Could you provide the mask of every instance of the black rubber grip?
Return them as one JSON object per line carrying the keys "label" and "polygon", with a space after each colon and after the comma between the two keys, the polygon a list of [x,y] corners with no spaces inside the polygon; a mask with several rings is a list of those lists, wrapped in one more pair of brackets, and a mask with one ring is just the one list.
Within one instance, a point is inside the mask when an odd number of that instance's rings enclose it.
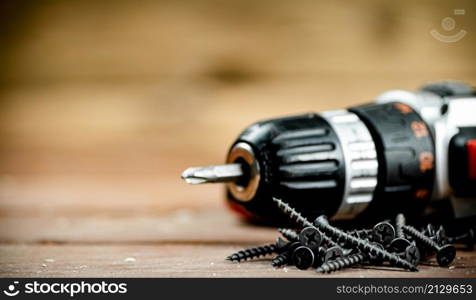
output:
{"label": "black rubber grip", "polygon": [[276,216],[282,216],[272,201],[272,197],[282,198],[298,210],[305,216],[312,219],[322,214],[333,215],[337,210],[342,200],[344,190],[345,172],[343,153],[337,135],[325,119],[315,114],[307,114],[289,117],[273,119],[257,123],[249,127],[239,136],[236,143],[245,142],[252,147],[259,163],[261,180],[257,193],[251,201],[245,203],[235,200],[229,192],[227,198],[255,216],[276,220]]}

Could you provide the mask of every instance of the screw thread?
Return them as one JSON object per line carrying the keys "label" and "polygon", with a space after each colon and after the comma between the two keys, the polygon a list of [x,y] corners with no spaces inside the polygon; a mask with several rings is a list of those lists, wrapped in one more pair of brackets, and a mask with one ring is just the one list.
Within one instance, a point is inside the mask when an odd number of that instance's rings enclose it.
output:
{"label": "screw thread", "polygon": [[318,255],[324,257],[326,254],[326,248],[322,247],[319,247],[317,251]]}
{"label": "screw thread", "polygon": [[404,225],[403,227],[402,225],[402,230],[409,235],[413,237],[421,243],[430,248],[436,251],[439,247],[438,244],[422,233],[417,230],[417,229],[413,227],[408,225]]}
{"label": "screw thread", "polygon": [[317,267],[317,272],[324,273],[330,273],[362,262],[368,258],[366,254],[360,253],[359,253],[347,256],[338,258],[334,260],[324,263],[318,268]]}
{"label": "screw thread", "polygon": [[345,232],[330,225],[324,223],[317,219],[315,223],[321,230],[328,234],[332,237],[337,238],[343,242],[348,246],[357,248],[365,253],[372,253],[377,257],[390,262],[392,264],[399,267],[410,270],[415,271],[417,270],[414,265],[387,251],[370,244],[366,241],[355,237]]}
{"label": "screw thread", "polygon": [[273,259],[271,263],[273,267],[277,268],[282,266],[286,264],[290,261],[291,253],[289,250],[278,255],[274,258]]}
{"label": "screw thread", "polygon": [[355,230],[347,231],[347,233],[355,237],[362,238],[363,238],[367,237],[371,235],[373,231],[372,229],[361,229],[359,230]]}
{"label": "screw thread", "polygon": [[268,244],[270,245],[265,245],[257,247],[245,249],[232,254],[226,258],[231,261],[236,261],[240,262],[241,260],[245,260],[267,255],[274,253],[278,250],[275,244]]}
{"label": "screw thread", "polygon": [[315,228],[321,233],[323,240],[327,243],[332,246],[337,246],[337,244],[324,234],[315,226],[292,207],[283,201],[279,199],[273,197],[273,201],[277,204],[278,208],[292,220],[294,220],[297,224],[302,226],[303,227],[311,227]]}
{"label": "screw thread", "polygon": [[296,241],[299,239],[299,235],[293,230],[288,228],[280,228],[278,230],[284,238],[285,238],[289,241]]}
{"label": "screw thread", "polygon": [[396,217],[395,223],[396,225],[395,231],[396,229],[396,237],[399,238],[404,238],[404,233],[402,227],[406,225],[406,220],[404,215],[400,213]]}
{"label": "screw thread", "polygon": [[284,214],[288,215],[289,218],[294,221],[299,225],[303,227],[314,227],[313,224],[304,217],[298,212],[282,200],[275,198],[273,198],[273,200],[281,210]]}

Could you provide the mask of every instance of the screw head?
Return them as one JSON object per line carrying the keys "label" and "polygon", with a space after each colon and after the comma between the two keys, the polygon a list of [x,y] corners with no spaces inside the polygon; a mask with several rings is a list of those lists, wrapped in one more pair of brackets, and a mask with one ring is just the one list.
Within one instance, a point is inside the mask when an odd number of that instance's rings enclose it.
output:
{"label": "screw head", "polygon": [[396,238],[392,240],[389,246],[390,249],[394,252],[400,253],[406,251],[407,247],[408,247],[412,244],[407,239],[401,238]]}
{"label": "screw head", "polygon": [[456,256],[456,250],[452,245],[448,244],[441,247],[440,247],[437,253],[437,261],[439,265],[443,267],[447,266],[452,263]]}
{"label": "screw head", "polygon": [[344,255],[343,250],[342,248],[338,246],[334,246],[327,249],[324,258],[324,262],[327,262],[331,260],[335,260],[335,259],[343,256]]}
{"label": "screw head", "polygon": [[419,264],[421,256],[420,253],[419,249],[415,246],[417,245],[410,244],[405,250],[405,255],[404,259],[406,260],[415,266],[416,266]]}
{"label": "screw head", "polygon": [[293,251],[292,260],[293,264],[299,269],[301,270],[305,270],[313,266],[315,257],[313,251],[309,248],[305,246],[300,246]]}
{"label": "screw head", "polygon": [[300,233],[299,234],[299,240],[301,243],[303,245],[310,248],[310,249],[315,250],[321,245],[322,241],[322,236],[321,234],[316,228],[312,227],[307,227],[303,229],[302,229]]}
{"label": "screw head", "polygon": [[393,226],[388,222],[381,222],[376,224],[373,228],[373,235],[372,233],[373,241],[384,245],[385,245],[389,244],[395,237],[395,230]]}

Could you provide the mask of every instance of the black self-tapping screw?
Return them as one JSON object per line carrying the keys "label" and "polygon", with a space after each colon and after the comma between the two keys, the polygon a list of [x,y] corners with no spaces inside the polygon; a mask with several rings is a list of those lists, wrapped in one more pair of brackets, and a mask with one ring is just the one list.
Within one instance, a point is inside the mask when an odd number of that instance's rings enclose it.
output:
{"label": "black self-tapping screw", "polygon": [[350,255],[337,258],[335,260],[331,260],[327,262],[325,262],[319,267],[318,267],[316,271],[322,273],[330,273],[348,267],[358,264],[367,260],[368,260],[368,255],[367,255],[363,253],[355,253],[357,254],[352,254]]}
{"label": "black self-tapping screw", "polygon": [[417,246],[413,244],[410,244],[405,250],[404,252],[398,254],[400,257],[406,260],[414,265],[418,265],[420,261],[421,257],[420,252]]}
{"label": "black self-tapping screw", "polygon": [[280,199],[272,197],[273,201],[277,204],[278,208],[292,220],[294,221],[303,228],[306,227],[315,227],[311,222],[304,217],[298,212],[296,210]]}
{"label": "black self-tapping screw", "polygon": [[437,261],[439,265],[443,267],[448,265],[452,263],[455,258],[456,254],[456,249],[452,245],[448,244],[441,246],[434,241],[430,238],[426,236],[415,228],[408,225],[402,227],[404,232],[409,235],[413,237],[417,242],[419,242],[430,249],[436,252]]}
{"label": "black self-tapping screw", "polygon": [[294,265],[295,266],[299,269],[301,270],[305,270],[309,268],[314,265],[316,257],[312,249],[306,246],[301,246],[296,248],[293,252],[292,257],[292,261]]}
{"label": "black self-tapping screw", "polygon": [[347,233],[328,224],[325,220],[324,222],[322,217],[318,217],[314,223],[319,229],[327,234],[332,237],[340,240],[352,248],[357,248],[364,253],[371,253],[384,260],[389,261],[392,265],[413,271],[417,271],[416,267],[407,261],[383,249],[381,249],[373,245],[369,242],[365,240],[360,239],[348,234]]}
{"label": "black self-tapping screw", "polygon": [[360,229],[358,230],[353,230],[347,231],[347,233],[355,237],[363,239],[369,239],[371,236],[373,232],[373,230],[371,229]]}
{"label": "black self-tapping screw", "polygon": [[330,246],[338,246],[336,242],[335,242],[323,233],[320,230],[293,208],[286,203],[280,199],[273,197],[273,201],[277,204],[278,208],[292,220],[296,222],[296,223],[304,228],[307,227],[312,227],[317,229],[321,235],[322,239],[322,241],[329,245]]}
{"label": "black self-tapping screw", "polygon": [[294,250],[302,245],[298,242],[289,242],[291,243],[287,245],[284,250],[275,257],[272,259],[271,263],[273,267],[278,268],[282,266],[291,262],[291,258]]}
{"label": "black self-tapping screw", "polygon": [[294,231],[293,229],[285,228],[280,228],[278,230],[282,236],[288,240],[289,241],[298,241],[299,239],[299,234]]}
{"label": "black self-tapping screw", "polygon": [[292,254],[289,250],[282,253],[281,253],[274,258],[273,258],[271,263],[273,267],[278,268],[284,265],[289,263]]}
{"label": "black self-tapping screw", "polygon": [[404,237],[403,226],[406,225],[406,220],[405,216],[401,213],[398,213],[395,219],[395,233],[397,238],[402,238]]}
{"label": "black self-tapping screw", "polygon": [[411,244],[409,240],[405,238],[405,235],[403,231],[403,226],[407,225],[406,224],[406,219],[404,215],[400,213],[396,216],[395,221],[395,238],[390,242],[389,249],[396,252],[404,252]]}
{"label": "black self-tapping screw", "polygon": [[381,244],[385,246],[390,244],[390,243],[395,237],[395,230],[393,226],[387,221],[383,221],[376,224],[373,228],[372,240]]}
{"label": "black self-tapping screw", "polygon": [[319,247],[315,252],[317,256],[315,260],[316,264],[321,264],[328,261],[344,256],[344,249],[343,249],[339,246],[328,247]]}
{"label": "black self-tapping screw", "polygon": [[311,249],[312,250],[318,249],[322,242],[322,237],[321,233],[316,227],[312,226],[313,227],[307,227],[301,230],[299,234],[299,240],[301,244]]}
{"label": "black self-tapping screw", "polygon": [[279,253],[286,250],[286,249],[292,242],[287,242],[280,238],[278,238],[274,244],[269,244],[251,248],[241,250],[228,256],[226,259],[230,261],[235,261],[239,262],[243,260],[246,260],[268,255],[275,253]]}
{"label": "black self-tapping screw", "polygon": [[226,258],[230,261],[235,261],[239,262],[243,260],[249,260],[247,259],[257,258],[261,256],[264,256],[278,252],[277,251],[277,249],[276,244],[267,244],[269,245],[265,245],[252,248],[245,249],[232,254]]}
{"label": "black self-tapping screw", "polygon": [[392,254],[385,250],[380,249],[372,245],[366,241],[352,236],[328,224],[326,216],[322,216],[316,219],[315,226],[311,223],[293,208],[286,203],[279,199],[273,197],[273,200],[281,210],[283,213],[287,214],[289,218],[295,221],[305,227],[316,227],[321,230],[323,240],[333,241],[322,232],[323,231],[338,240],[342,240],[347,244],[351,246],[355,246],[363,252],[372,252],[383,259],[391,262],[393,265],[414,271],[418,269],[413,265],[397,256]]}
{"label": "black self-tapping screw", "polygon": [[324,255],[322,257],[322,262],[327,262],[344,256],[344,250],[339,246],[335,246],[325,249]]}
{"label": "black self-tapping screw", "polygon": [[[436,230],[433,224],[429,223],[420,230],[420,234],[421,233],[425,236],[439,243],[437,240],[438,238],[436,234]],[[417,243],[417,248],[418,246],[421,256],[421,260],[426,260],[431,256],[433,255],[433,251],[421,243]]]}

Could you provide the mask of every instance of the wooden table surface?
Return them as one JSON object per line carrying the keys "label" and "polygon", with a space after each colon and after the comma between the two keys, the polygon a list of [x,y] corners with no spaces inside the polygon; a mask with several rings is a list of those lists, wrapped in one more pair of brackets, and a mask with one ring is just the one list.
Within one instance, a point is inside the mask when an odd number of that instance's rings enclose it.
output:
{"label": "wooden table surface", "polygon": [[274,229],[257,227],[241,224],[223,210],[196,211],[190,210],[180,210],[173,213],[155,217],[118,218],[86,217],[71,219],[32,219],[20,221],[14,218],[3,218],[1,222],[2,228],[15,228],[17,235],[3,242],[0,247],[0,276],[5,277],[249,277],[326,277],[330,276],[343,277],[476,277],[476,252],[459,251],[455,263],[449,268],[439,268],[434,260],[419,266],[420,271],[415,273],[387,267],[376,267],[354,268],[328,275],[317,274],[314,270],[302,271],[290,266],[278,269],[271,267],[269,257],[241,263],[231,263],[223,259],[228,255],[243,248],[273,242],[278,235]]}
{"label": "wooden table surface", "polygon": [[[191,3],[146,0],[133,1],[119,0],[112,5],[107,1],[31,1],[31,5],[15,4],[0,10],[1,29],[5,31],[0,38],[0,169],[0,277],[320,277],[314,271],[299,271],[292,267],[273,269],[268,258],[237,264],[224,261],[227,255],[242,248],[272,242],[277,236],[275,229],[242,224],[224,206],[222,185],[188,186],[179,179],[180,173],[187,167],[222,162],[230,144],[239,132],[252,122],[268,117],[341,108],[369,101],[382,91],[395,88],[414,89],[431,79],[454,78],[475,84],[476,22],[474,1],[463,1],[457,4],[428,0],[416,2],[356,1],[227,1],[227,5],[210,0],[202,0]],[[422,265],[419,272],[414,273],[384,268],[353,268],[327,276],[378,277],[476,277],[476,252],[460,252],[451,268],[436,268],[433,263]],[[428,31],[441,27],[440,22],[445,16],[453,16],[458,26],[469,33],[457,43],[443,43],[432,38]],[[454,16],[454,8],[466,8],[467,16]]]}

